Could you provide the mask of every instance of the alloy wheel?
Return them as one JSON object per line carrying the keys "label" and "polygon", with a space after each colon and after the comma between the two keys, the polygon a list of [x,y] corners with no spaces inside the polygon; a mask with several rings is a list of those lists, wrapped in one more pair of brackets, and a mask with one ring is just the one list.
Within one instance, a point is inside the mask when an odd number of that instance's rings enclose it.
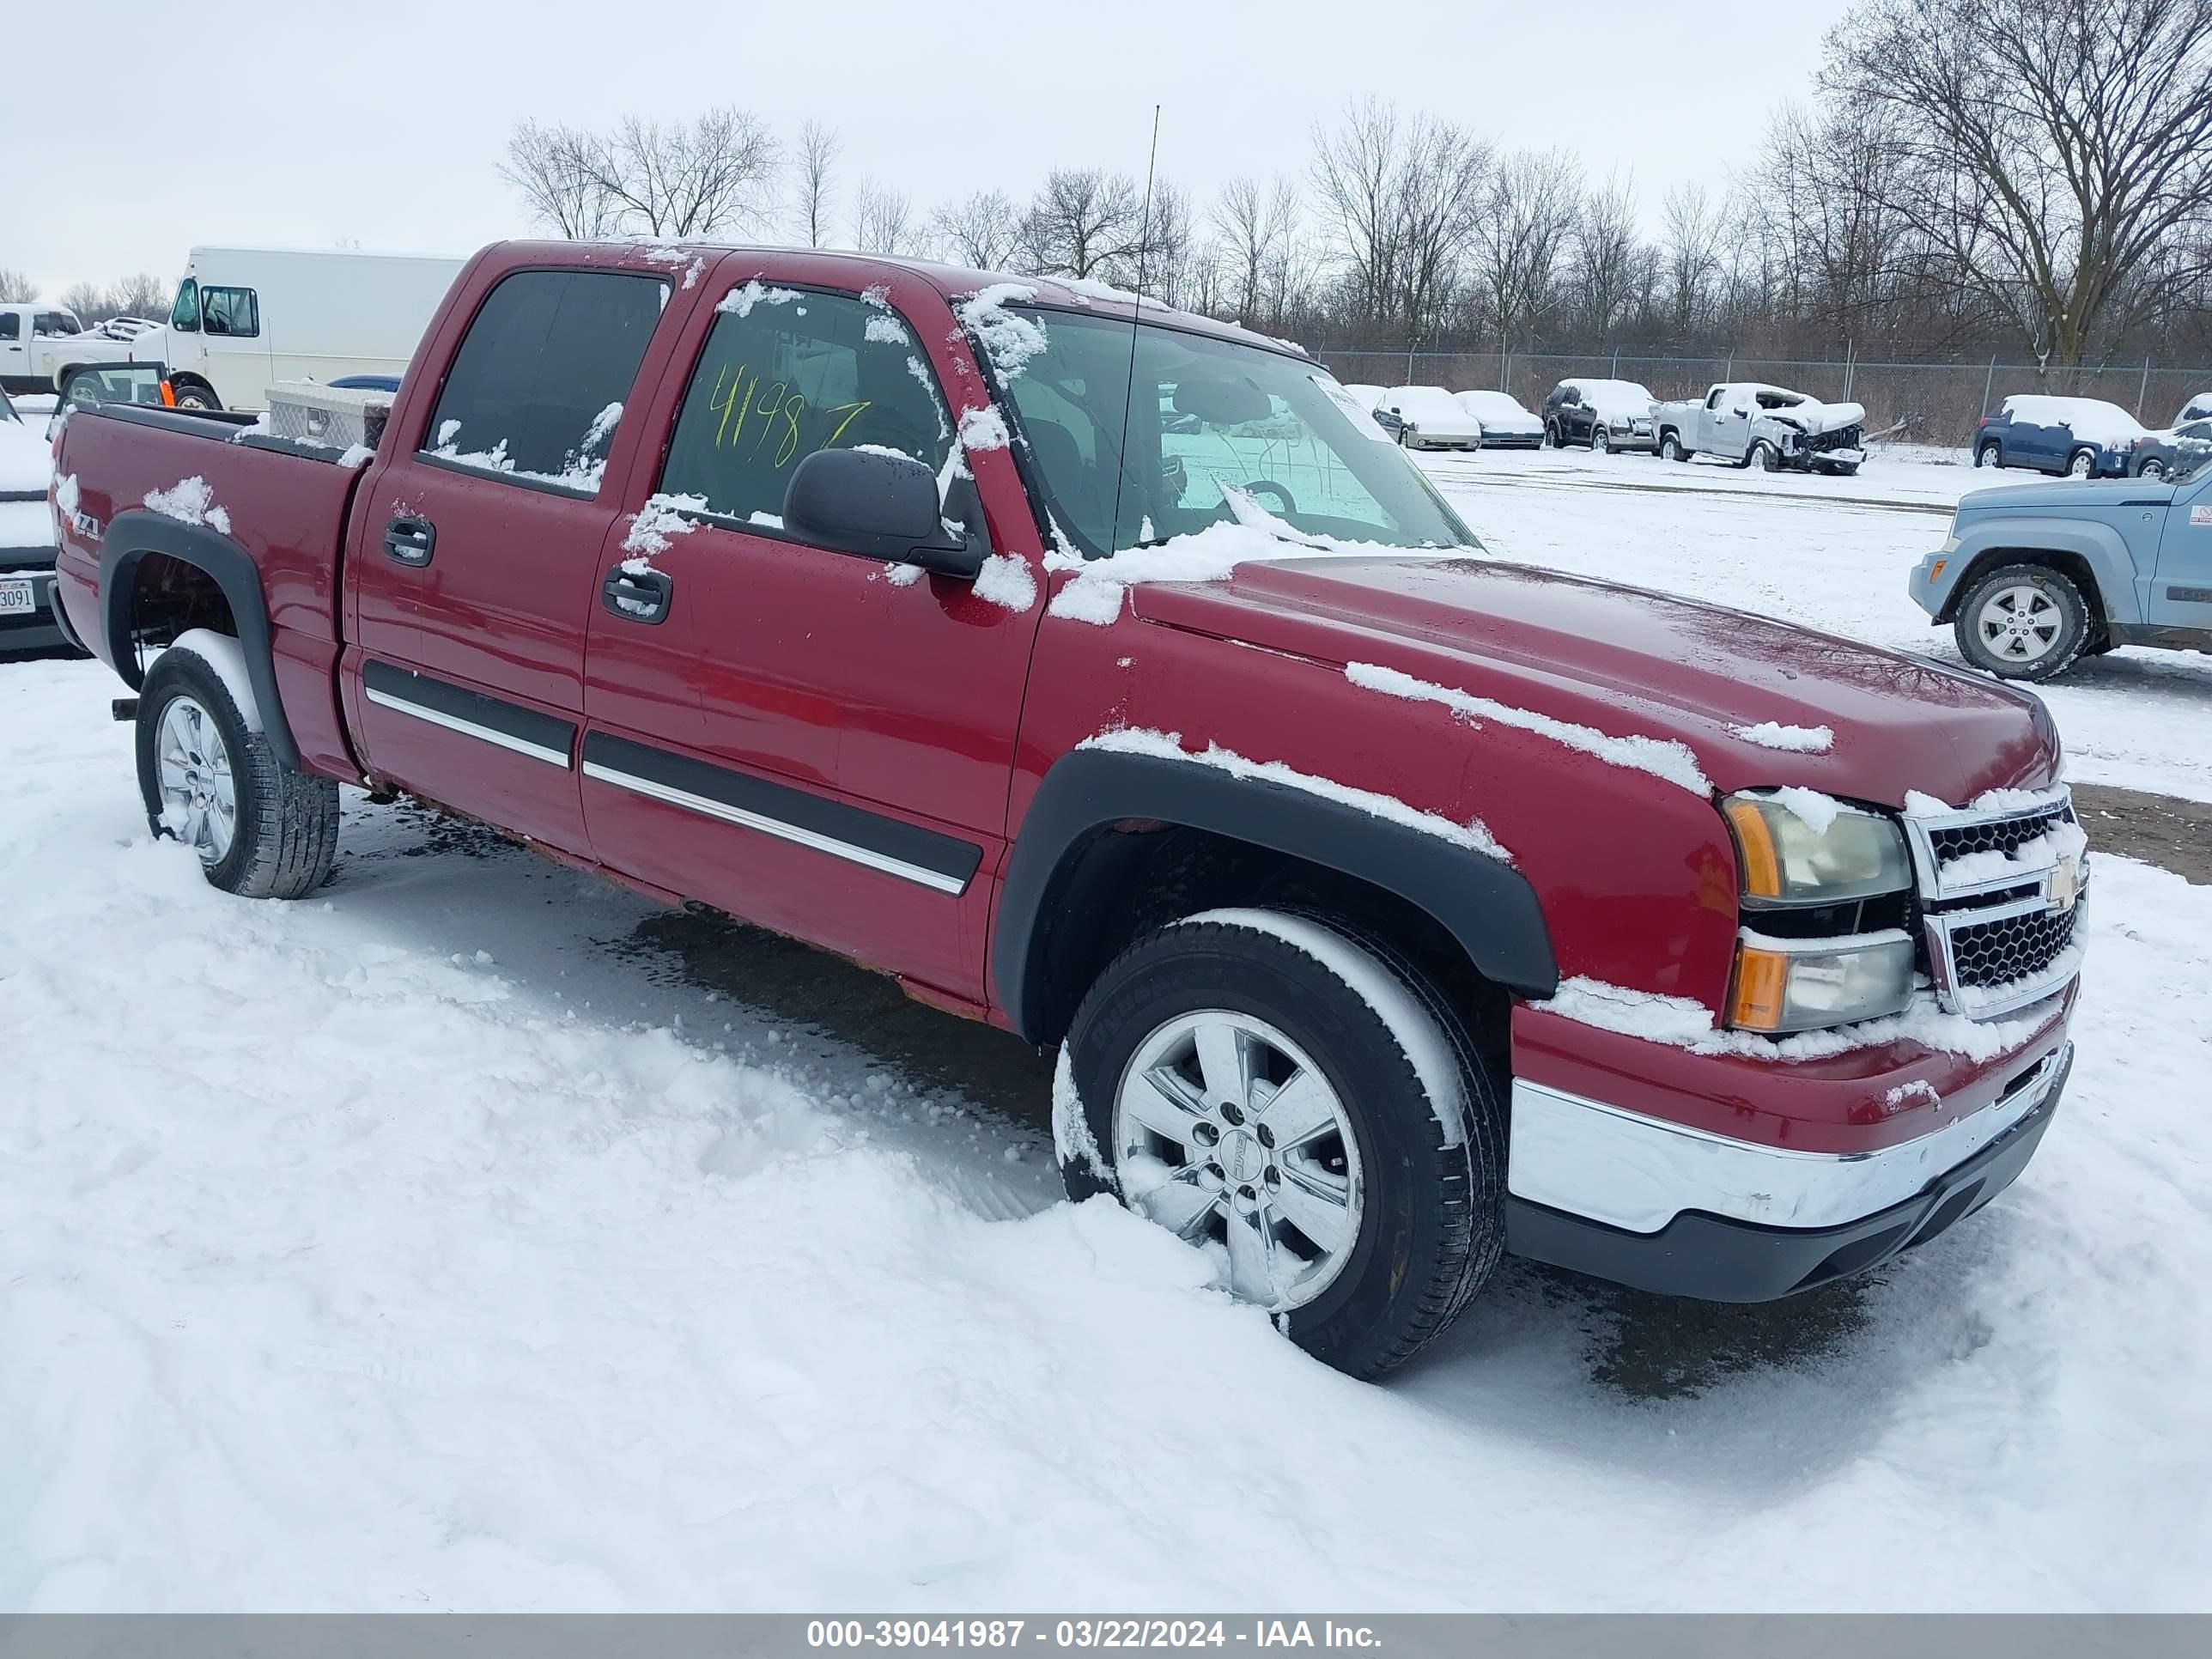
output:
{"label": "alloy wheel", "polygon": [[1997,589],[1983,600],[1975,620],[1981,642],[1993,657],[2012,664],[2030,665],[2039,661],[2053,649],[2065,625],[2064,613],[2045,592],[2032,585],[2020,582]]}
{"label": "alloy wheel", "polygon": [[201,704],[191,696],[179,696],[163,711],[155,744],[163,827],[197,851],[204,866],[220,865],[229,851],[236,832],[236,794],[231,757],[213,718]]}
{"label": "alloy wheel", "polygon": [[1247,1014],[1204,1009],[1169,1020],[1137,1046],[1118,1085],[1113,1115],[1113,1155],[1124,1193],[1140,1212],[1188,1241],[1225,1251],[1230,1289],[1238,1297],[1278,1312],[1297,1307],[1318,1296],[1343,1272],[1359,1235],[1364,1193],[1357,1143],[1347,1111],[1334,1089],[1305,1052],[1279,1030]]}

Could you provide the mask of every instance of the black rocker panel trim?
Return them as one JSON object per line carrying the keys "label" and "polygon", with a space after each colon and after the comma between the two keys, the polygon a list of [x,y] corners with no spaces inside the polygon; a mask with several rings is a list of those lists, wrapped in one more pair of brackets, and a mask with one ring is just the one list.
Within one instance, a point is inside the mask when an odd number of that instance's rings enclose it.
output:
{"label": "black rocker panel trim", "polygon": [[559,756],[561,764],[566,765],[573,750],[577,726],[572,722],[463,688],[422,673],[371,659],[363,665],[363,684],[367,690],[436,715],[474,726]]}
{"label": "black rocker panel trim", "polygon": [[1020,825],[995,921],[991,957],[994,990],[1018,1031],[1031,1041],[1048,1040],[1046,1010],[1052,1001],[1050,964],[1036,959],[1036,949],[1058,900],[1054,883],[1069,854],[1119,821],[1138,820],[1209,831],[1294,856],[1391,891],[1425,911],[1449,932],[1483,975],[1518,995],[1547,997],[1557,988],[1558,971],[1540,904],[1528,878],[1507,864],[1338,801],[1280,784],[1236,778],[1211,767],[1158,757],[1080,748],[1064,756],[1049,769]]}
{"label": "black rocker panel trim", "polygon": [[784,829],[805,843],[880,869],[886,863],[906,866],[928,878],[923,883],[953,893],[964,890],[980,866],[983,850],[978,845],[784,784],[594,730],[585,738],[583,758],[591,775],[611,773],[681,793],[759,819],[770,834]]}

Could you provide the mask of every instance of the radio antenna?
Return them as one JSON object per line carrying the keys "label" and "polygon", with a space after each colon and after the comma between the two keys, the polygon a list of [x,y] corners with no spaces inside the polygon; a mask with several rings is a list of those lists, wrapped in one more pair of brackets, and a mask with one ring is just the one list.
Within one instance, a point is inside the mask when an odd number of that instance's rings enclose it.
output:
{"label": "radio antenna", "polygon": [[1161,106],[1156,103],[1140,221],[1135,301],[1133,307],[1130,343],[1120,450],[1117,459],[1117,473],[1114,514],[1109,530],[1109,555],[1118,550],[1121,504],[1127,477],[1127,452],[1133,398],[1133,383],[1146,257],[1151,238],[1150,214],[1156,171]]}

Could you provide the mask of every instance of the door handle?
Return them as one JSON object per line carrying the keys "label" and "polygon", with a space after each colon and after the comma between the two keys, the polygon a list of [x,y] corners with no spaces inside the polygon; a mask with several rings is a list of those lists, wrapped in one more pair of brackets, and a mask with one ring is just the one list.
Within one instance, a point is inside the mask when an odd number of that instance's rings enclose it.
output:
{"label": "door handle", "polygon": [[402,564],[419,568],[430,564],[434,551],[435,536],[434,526],[425,519],[403,515],[391,520],[385,532],[384,547],[388,556]]}
{"label": "door handle", "polygon": [[618,567],[606,576],[602,591],[603,605],[613,615],[640,624],[656,625],[666,619],[672,600],[673,579],[659,570],[632,571]]}

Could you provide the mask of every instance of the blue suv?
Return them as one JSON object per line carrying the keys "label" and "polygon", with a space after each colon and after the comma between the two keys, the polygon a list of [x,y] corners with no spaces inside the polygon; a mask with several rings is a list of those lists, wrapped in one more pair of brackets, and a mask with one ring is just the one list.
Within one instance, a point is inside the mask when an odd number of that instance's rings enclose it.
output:
{"label": "blue suv", "polygon": [[2130,412],[2106,401],[2081,398],[2021,394],[2007,398],[1998,414],[1982,417],[1972,443],[1973,465],[2026,468],[2078,477],[2126,477],[2134,443],[2145,430]]}
{"label": "blue suv", "polygon": [[1913,569],[1910,594],[1936,623],[1953,625],[1960,652],[1971,665],[2007,679],[2046,680],[2082,657],[2126,645],[2212,652],[2212,464],[2169,480],[2136,479],[2066,485],[2037,484],[1976,491],[1961,500],[1948,539]]}

